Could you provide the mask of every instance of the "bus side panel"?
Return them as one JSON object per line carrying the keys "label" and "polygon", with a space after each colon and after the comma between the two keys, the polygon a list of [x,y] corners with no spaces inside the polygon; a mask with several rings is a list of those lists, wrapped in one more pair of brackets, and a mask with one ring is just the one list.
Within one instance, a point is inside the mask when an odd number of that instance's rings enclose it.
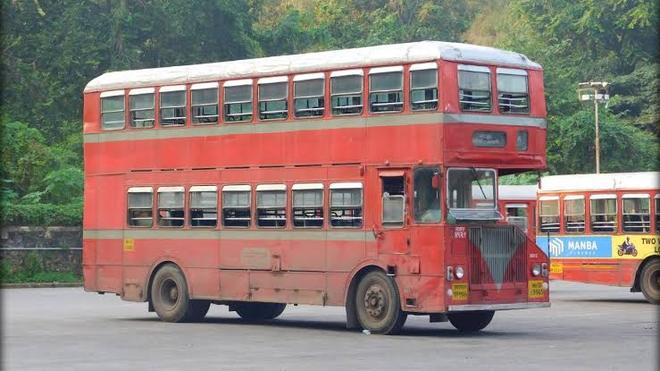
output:
{"label": "bus side panel", "polygon": [[297,304],[302,304],[325,305],[325,274],[322,272],[290,272],[282,273],[278,272],[252,271],[249,274],[249,288],[251,301],[264,302],[277,302]]}

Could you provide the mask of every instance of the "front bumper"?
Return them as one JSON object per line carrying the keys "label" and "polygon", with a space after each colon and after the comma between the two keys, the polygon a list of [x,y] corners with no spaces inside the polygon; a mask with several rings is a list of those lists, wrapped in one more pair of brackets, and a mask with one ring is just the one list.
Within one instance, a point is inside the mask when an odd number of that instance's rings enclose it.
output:
{"label": "front bumper", "polygon": [[448,311],[451,312],[469,311],[490,310],[507,310],[524,309],[545,308],[550,307],[550,302],[528,302],[526,303],[518,303],[496,304],[476,304],[456,305],[452,305],[448,306]]}

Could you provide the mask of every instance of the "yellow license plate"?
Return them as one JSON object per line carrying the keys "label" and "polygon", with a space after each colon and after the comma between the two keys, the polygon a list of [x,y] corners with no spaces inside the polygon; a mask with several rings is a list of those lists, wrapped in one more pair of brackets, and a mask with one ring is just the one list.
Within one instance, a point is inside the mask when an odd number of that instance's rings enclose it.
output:
{"label": "yellow license plate", "polygon": [[542,298],[544,295],[545,291],[543,287],[543,281],[541,280],[530,280],[528,283],[528,297],[531,298]]}
{"label": "yellow license plate", "polygon": [[558,262],[551,262],[550,267],[551,274],[552,273],[560,274],[563,273],[563,264]]}
{"label": "yellow license plate", "polygon": [[468,285],[465,283],[456,283],[452,284],[452,296],[454,300],[467,300],[468,298]]}

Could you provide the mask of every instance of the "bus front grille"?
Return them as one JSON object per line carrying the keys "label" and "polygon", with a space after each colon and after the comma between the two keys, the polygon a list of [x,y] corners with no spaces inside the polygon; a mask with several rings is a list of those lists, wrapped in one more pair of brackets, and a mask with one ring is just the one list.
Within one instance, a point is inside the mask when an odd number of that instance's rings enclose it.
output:
{"label": "bus front grille", "polygon": [[524,282],[526,278],[526,249],[527,237],[522,230],[512,225],[491,225],[487,226],[470,226],[468,230],[470,258],[470,284],[495,284],[499,291],[503,283],[516,282]]}

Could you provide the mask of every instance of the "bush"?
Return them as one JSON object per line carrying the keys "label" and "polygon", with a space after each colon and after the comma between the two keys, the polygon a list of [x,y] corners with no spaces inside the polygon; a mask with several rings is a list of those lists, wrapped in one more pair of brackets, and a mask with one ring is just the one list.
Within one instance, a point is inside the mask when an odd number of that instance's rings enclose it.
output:
{"label": "bush", "polygon": [[62,226],[78,226],[82,224],[82,202],[80,201],[74,203],[59,205],[41,203],[33,204],[4,204],[2,207],[2,213],[0,219],[3,225],[47,226],[51,226],[55,225]]}

